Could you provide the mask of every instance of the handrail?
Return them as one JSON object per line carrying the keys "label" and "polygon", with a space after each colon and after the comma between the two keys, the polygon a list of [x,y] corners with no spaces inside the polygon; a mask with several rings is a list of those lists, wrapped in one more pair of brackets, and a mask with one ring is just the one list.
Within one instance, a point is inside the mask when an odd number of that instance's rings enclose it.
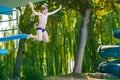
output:
{"label": "handrail", "polygon": [[[13,40],[15,39],[13,38],[19,38],[15,40],[15,48],[9,50],[7,51],[12,51],[17,49],[18,48],[19,40],[18,39],[23,37],[24,36],[18,37],[21,36],[17,33],[19,33],[19,26],[18,28],[19,24],[19,16],[20,11],[16,9],[17,10],[12,10],[17,12],[15,13],[18,14],[16,17],[17,18],[6,20],[1,20],[0,23],[4,22],[15,21],[16,19],[16,26],[12,28],[1,30],[0,31],[0,32],[9,31],[16,30],[17,31],[16,35],[12,35],[11,37],[9,36],[3,37],[4,39],[5,37],[5,41],[3,41],[4,43],[4,49],[6,49],[6,42],[8,38],[10,37],[10,39],[10,41],[12,37],[12,41]],[[17,35],[19,36],[16,36]],[[27,35],[26,34],[26,36],[27,36]],[[7,37],[7,38],[6,39],[6,37]]]}
{"label": "handrail", "polygon": [[0,23],[10,21],[14,21],[18,19],[9,19],[11,20],[6,20],[0,21]]}
{"label": "handrail", "polygon": [[14,28],[10,29],[0,30],[0,32],[6,31],[17,30],[19,29],[17,28]]}

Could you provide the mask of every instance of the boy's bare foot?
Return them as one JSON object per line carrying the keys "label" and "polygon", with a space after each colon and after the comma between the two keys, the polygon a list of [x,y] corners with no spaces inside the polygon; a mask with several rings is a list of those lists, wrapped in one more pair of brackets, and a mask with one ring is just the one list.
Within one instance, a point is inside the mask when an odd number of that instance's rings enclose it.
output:
{"label": "boy's bare foot", "polygon": [[29,35],[28,35],[27,39],[29,39],[34,35],[31,34]]}

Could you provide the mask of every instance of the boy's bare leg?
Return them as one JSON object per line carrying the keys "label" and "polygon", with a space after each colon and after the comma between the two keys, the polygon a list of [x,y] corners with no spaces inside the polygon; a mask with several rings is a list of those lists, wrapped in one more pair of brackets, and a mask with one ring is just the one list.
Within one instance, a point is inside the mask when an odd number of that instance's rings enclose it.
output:
{"label": "boy's bare leg", "polygon": [[49,40],[48,33],[46,31],[42,33],[43,39],[43,41],[48,42],[49,42]]}
{"label": "boy's bare leg", "polygon": [[31,34],[27,37],[29,38],[27,39],[32,38],[36,40],[41,41],[43,40],[42,37],[42,31],[41,30],[37,30],[37,35],[33,35]]}
{"label": "boy's bare leg", "polygon": [[37,36],[35,38],[36,40],[41,41],[43,40],[42,35],[42,30],[37,30]]}

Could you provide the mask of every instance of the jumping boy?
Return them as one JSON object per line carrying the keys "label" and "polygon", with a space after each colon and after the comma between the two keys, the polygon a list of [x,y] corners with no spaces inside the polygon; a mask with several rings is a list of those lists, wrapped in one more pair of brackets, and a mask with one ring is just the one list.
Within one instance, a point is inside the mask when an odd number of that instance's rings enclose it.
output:
{"label": "jumping boy", "polygon": [[33,35],[31,34],[27,37],[29,38],[27,39],[32,38],[36,40],[41,41],[49,42],[49,39],[48,34],[46,30],[46,27],[48,16],[56,13],[61,10],[61,6],[62,8],[61,4],[60,7],[57,9],[51,12],[48,12],[48,10],[47,6],[43,5],[42,4],[41,11],[42,12],[37,12],[35,11],[32,3],[30,1],[29,3],[32,9],[33,14],[37,15],[39,19],[39,23],[36,29],[37,29],[37,35]]}

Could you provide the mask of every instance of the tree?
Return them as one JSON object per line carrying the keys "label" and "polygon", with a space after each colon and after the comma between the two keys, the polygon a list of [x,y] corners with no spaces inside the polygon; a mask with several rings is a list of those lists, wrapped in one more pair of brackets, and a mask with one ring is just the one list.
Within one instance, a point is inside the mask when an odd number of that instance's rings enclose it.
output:
{"label": "tree", "polygon": [[[75,73],[81,73],[82,71],[82,65],[84,53],[85,48],[87,39],[88,27],[89,22],[91,13],[91,11],[97,8],[98,9],[94,11],[99,11],[102,13],[100,14],[101,13],[95,14],[99,17],[101,17],[108,12],[113,11],[113,9],[116,13],[116,4],[114,0],[109,0],[111,1],[107,0],[101,1],[102,0],[95,1],[97,6],[96,5],[94,9],[92,0],[81,0],[79,1],[70,1],[70,2],[69,4],[72,9],[76,9],[75,10],[80,12],[82,17],[82,26],[81,24],[82,28],[81,31],[81,35],[80,39],[79,48],[76,59],[75,64],[74,74]],[[72,5],[72,3],[75,3],[75,5]],[[103,13],[101,10],[101,9],[104,11]],[[96,13],[98,12],[94,12],[94,14]]]}
{"label": "tree", "polygon": [[[77,55],[76,53],[76,57],[75,64],[74,73],[81,73],[82,71],[82,65],[84,53],[85,48],[87,39],[87,35],[88,31],[87,33],[88,29],[88,25],[90,17],[91,12],[91,8],[92,0],[79,0],[81,1],[77,0],[76,1],[74,0],[71,1],[69,0],[65,2],[68,2],[68,7],[69,7],[75,10],[80,13],[80,14],[82,17],[82,25],[78,25],[80,26],[79,29],[81,29],[81,34],[79,38],[80,38],[79,41],[80,39],[79,43],[79,47]],[[81,28],[82,26],[82,30]]]}
{"label": "tree", "polygon": [[[20,15],[20,22],[19,26],[21,33],[26,33],[27,34],[31,32],[29,30],[33,26],[35,21],[30,21],[29,18],[32,12],[30,11],[28,6],[26,6],[24,11],[23,9],[22,11],[22,8],[19,8],[21,14]],[[14,79],[16,77],[20,77],[20,73],[22,62],[23,57],[25,50],[25,41],[27,40],[23,39],[20,39],[19,44],[19,48],[17,53],[16,62],[14,68],[13,75]],[[27,29],[26,28],[28,27],[29,25],[29,29]],[[22,14],[23,11],[24,14]],[[26,16],[26,14],[27,14],[27,15]],[[29,21],[29,22],[28,23],[28,21]]]}
{"label": "tree", "polygon": [[91,9],[91,5],[92,1],[91,0],[87,0],[84,5],[89,5],[86,7],[85,8],[82,14],[83,19],[82,17],[82,25],[81,34],[81,38],[79,46],[79,48],[76,60],[75,69],[75,73],[81,73],[82,71],[82,65],[84,53],[86,43],[87,39],[87,35],[88,31],[87,33],[88,29],[87,31],[88,27],[87,29],[90,17]]}
{"label": "tree", "polygon": [[[35,51],[37,55],[34,56],[39,56],[38,62],[37,65],[38,67],[39,65],[39,61],[40,59],[40,68],[41,70],[43,60],[42,59],[44,55],[43,53],[45,53],[45,57],[46,55],[48,59],[46,59],[47,64],[47,68],[51,68],[46,70],[48,70],[48,75],[51,71],[52,73],[50,74],[55,74],[54,72],[56,72],[57,75],[58,73],[59,75],[62,70],[61,66],[62,67],[63,65],[64,67],[63,71],[65,69],[67,74],[66,65],[67,67],[67,60],[68,58],[67,51],[71,50],[73,47],[71,38],[75,36],[73,35],[71,36],[70,32],[72,32],[72,26],[70,30],[70,27],[73,23],[68,22],[71,17],[71,15],[68,15],[67,12],[68,9],[72,9],[71,12],[74,8],[76,14],[79,13],[78,15],[81,16],[82,20],[81,23],[83,24],[78,26],[80,27],[77,29],[81,30],[78,43],[79,43],[79,49],[77,53],[75,52],[77,54],[75,58],[76,59],[75,63],[75,67],[74,72],[77,73],[81,73],[82,71],[82,66],[83,58],[85,50],[87,40],[88,28],[89,21],[92,14],[91,13],[92,10],[95,15],[95,16],[100,17],[106,14],[107,10],[111,9],[112,11],[110,3],[112,3],[114,3],[108,0],[102,0],[104,1],[102,2],[98,0],[97,0],[96,5],[97,3],[97,7],[92,4],[92,0],[58,0],[60,1],[53,0],[50,0],[46,1],[50,7],[50,9],[53,9],[53,3],[55,6],[54,5],[55,9],[57,4],[58,7],[58,4],[62,3],[63,7],[64,5],[63,11],[65,12],[65,16],[67,16],[63,19],[62,17],[62,20],[66,20],[64,21],[60,23],[60,22],[57,18],[55,19],[56,16],[51,18],[50,21],[49,26],[52,39],[51,43],[45,44],[48,45],[47,48],[43,48],[42,50],[38,49],[37,51],[37,48],[39,48],[39,46],[35,47],[36,48],[32,51],[28,51],[31,52],[31,53]],[[24,11],[23,13],[25,14],[21,14],[20,25],[20,29],[22,33],[31,33],[30,30],[32,26],[34,26],[35,21],[37,24],[37,21],[31,20],[30,21],[31,13],[28,7],[25,7],[25,10],[22,11]],[[19,45],[19,49],[17,55],[16,61],[14,69],[14,77],[16,76],[20,76],[20,71],[22,63],[22,59],[25,52],[25,41],[27,40],[21,39]],[[42,53],[42,55],[40,57],[39,55],[38,51],[41,51]],[[106,8],[105,8],[107,4],[109,4],[110,5]],[[54,23],[52,22],[57,23],[59,22],[59,24],[51,24]],[[101,8],[103,12],[104,10],[105,12],[106,13],[101,12]],[[29,57],[30,59],[33,58],[34,60],[34,57]],[[93,8],[94,6],[95,8],[94,12],[93,10]],[[60,32],[58,36],[57,31]],[[35,63],[31,65],[37,66],[35,64]],[[40,44],[40,47],[45,47],[46,46],[41,46]],[[71,48],[68,49],[68,46],[70,46]],[[60,25],[59,26],[59,28],[55,26]],[[106,1],[110,2],[108,3],[106,3]],[[53,61],[51,61],[47,60],[49,59]],[[66,62],[66,64],[62,64],[65,62]],[[29,26],[29,29],[26,28]],[[115,10],[116,10],[115,6],[114,9]],[[76,18],[79,16],[75,16]],[[58,69],[59,66],[60,64],[60,69],[59,67]],[[113,6],[115,5],[113,4],[112,4]],[[46,51],[46,52],[42,52],[44,51]],[[35,5],[38,6],[40,5]],[[101,13],[100,15],[98,14]],[[53,28],[54,25],[55,27]],[[71,43],[70,45],[68,44]],[[82,26],[82,30],[81,28]],[[59,40],[58,38],[59,36]],[[29,49],[31,49],[30,47]],[[68,53],[70,53],[69,51]],[[59,59],[58,57],[59,55]],[[54,69],[55,71],[53,71]],[[99,4],[100,3],[102,4]],[[63,27],[60,27],[61,26]],[[72,44],[72,47],[71,46]],[[56,47],[53,47],[54,46]],[[62,60],[64,61],[61,61]]]}

